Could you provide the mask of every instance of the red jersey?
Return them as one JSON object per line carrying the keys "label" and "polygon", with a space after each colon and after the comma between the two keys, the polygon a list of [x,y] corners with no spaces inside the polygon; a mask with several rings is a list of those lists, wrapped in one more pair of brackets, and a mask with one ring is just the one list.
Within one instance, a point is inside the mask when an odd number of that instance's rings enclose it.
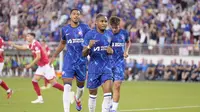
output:
{"label": "red jersey", "polygon": [[38,41],[34,40],[32,43],[32,44],[29,45],[29,49],[31,50],[34,57],[35,59],[36,57],[36,53],[40,52],[41,56],[41,57],[37,64],[39,66],[43,66],[49,63],[49,61],[48,54],[43,50],[41,45]]}
{"label": "red jersey", "polygon": [[4,60],[4,52],[3,54],[4,50],[4,41],[0,36],[0,62],[1,64]]}
{"label": "red jersey", "polygon": [[44,44],[46,45],[42,47],[45,47],[43,48],[45,52],[45,54],[46,52],[49,57],[50,55],[50,47],[49,49],[48,45]]}

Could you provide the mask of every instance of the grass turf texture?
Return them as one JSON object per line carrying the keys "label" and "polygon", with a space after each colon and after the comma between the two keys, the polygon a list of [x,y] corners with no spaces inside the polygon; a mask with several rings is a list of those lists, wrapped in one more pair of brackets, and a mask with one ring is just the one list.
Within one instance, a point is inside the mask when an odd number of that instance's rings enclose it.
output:
{"label": "grass turf texture", "polygon": [[[187,108],[182,106],[200,106],[200,83],[191,83],[169,82],[124,82],[121,89],[121,98],[118,110],[127,110],[127,112],[185,112],[200,112],[200,107],[195,107]],[[31,104],[31,101],[36,99],[37,97],[34,91],[32,86],[31,79],[23,78],[5,78],[3,79],[14,91],[14,93],[10,100],[6,100],[6,92],[2,89],[0,89],[0,112],[63,112],[62,96],[62,92],[57,90],[53,88],[47,90],[41,91],[44,99],[45,104]],[[82,112],[88,112],[88,91],[86,88],[82,100],[83,107]],[[101,112],[101,105],[103,98],[103,93],[100,87],[97,99],[97,103],[96,112]],[[75,103],[71,105],[71,112],[76,112]],[[76,91],[75,84],[73,82],[73,91]],[[151,110],[154,108],[167,108],[165,109]],[[41,80],[40,83],[41,87],[43,84],[43,80]],[[172,107],[178,107],[176,108],[170,108]],[[137,110],[141,108],[143,110]],[[61,80],[58,81],[61,82]],[[121,111],[124,112],[126,111]]]}

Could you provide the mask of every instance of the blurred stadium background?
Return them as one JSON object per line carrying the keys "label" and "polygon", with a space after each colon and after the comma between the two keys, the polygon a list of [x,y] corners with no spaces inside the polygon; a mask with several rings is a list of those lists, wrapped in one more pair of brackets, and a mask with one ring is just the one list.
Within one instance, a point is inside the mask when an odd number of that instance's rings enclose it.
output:
{"label": "blurred stadium background", "polygon": [[[36,32],[36,40],[46,40],[52,54],[57,46],[61,36],[60,28],[69,22],[69,15],[70,9],[75,8],[82,10],[82,22],[89,24],[90,28],[94,28],[95,15],[100,12],[105,14],[109,17],[113,15],[116,15],[122,18],[121,27],[125,29],[129,32],[131,41],[130,55],[126,62],[126,71],[125,75],[126,79],[131,82],[124,82],[122,90],[122,96],[119,109],[128,112],[146,111],[161,112],[199,112],[200,108],[199,83],[182,83],[185,82],[199,82],[200,76],[193,80],[190,74],[186,79],[182,80],[182,74],[177,72],[181,70],[185,70],[193,65],[199,67],[200,44],[199,40],[200,34],[200,0],[0,0],[0,36],[6,41],[15,41],[20,44],[24,44],[24,36],[29,32]],[[9,85],[16,92],[10,101],[5,100],[4,94],[0,94],[0,110],[7,112],[32,112],[36,111],[40,112],[49,111],[49,112],[62,111],[62,93],[51,90],[44,91],[45,101],[46,101],[44,105],[35,105],[29,104],[34,96],[30,82],[30,78],[34,72],[35,67],[28,70],[24,69],[24,65],[32,61],[32,56],[30,51],[18,51],[7,45],[5,45],[5,59],[3,72],[0,75]],[[162,69],[165,72],[171,69],[172,75],[167,79],[160,78],[156,72],[154,74],[155,78],[151,78],[151,72],[150,67],[156,71],[158,63],[164,65]],[[53,64],[59,77],[61,70],[64,51]],[[87,89],[84,98],[85,102],[83,111],[87,112],[87,94],[88,96]],[[132,82],[133,80],[146,80],[141,82]],[[178,76],[174,78],[174,71],[173,67]],[[148,82],[148,80],[160,80],[155,82]],[[49,108],[50,105],[54,105],[55,108]],[[98,106],[96,111],[100,111],[100,106]],[[189,72],[192,73],[194,69],[190,69]],[[169,80],[169,82],[163,81],[164,80]],[[98,101],[98,105],[102,102]],[[76,111],[72,106],[72,110]]]}

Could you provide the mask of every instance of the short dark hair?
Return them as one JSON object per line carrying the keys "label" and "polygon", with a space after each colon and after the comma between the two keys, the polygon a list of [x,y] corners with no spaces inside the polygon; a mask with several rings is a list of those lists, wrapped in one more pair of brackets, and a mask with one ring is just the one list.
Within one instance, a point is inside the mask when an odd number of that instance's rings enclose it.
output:
{"label": "short dark hair", "polygon": [[81,14],[81,11],[79,9],[75,8],[73,9],[71,9],[70,14],[74,11],[79,11]]}
{"label": "short dark hair", "polygon": [[31,32],[29,33],[27,33],[35,38],[36,34],[35,36],[35,33]]}
{"label": "short dark hair", "polygon": [[119,25],[120,23],[120,18],[116,16],[112,16],[109,21],[110,25]]}
{"label": "short dark hair", "polygon": [[100,13],[96,15],[96,20],[100,18],[101,17],[105,17],[107,16],[101,13]]}

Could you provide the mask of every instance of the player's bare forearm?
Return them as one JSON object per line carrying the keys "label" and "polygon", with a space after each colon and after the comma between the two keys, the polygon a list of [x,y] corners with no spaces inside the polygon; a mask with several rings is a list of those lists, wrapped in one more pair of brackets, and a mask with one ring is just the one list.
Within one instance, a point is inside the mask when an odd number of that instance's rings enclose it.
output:
{"label": "player's bare forearm", "polygon": [[66,42],[65,40],[61,40],[57,48],[55,53],[54,53],[53,57],[57,57],[60,52],[65,48]]}
{"label": "player's bare forearm", "polygon": [[126,44],[125,48],[125,52],[128,53],[130,48],[131,43],[130,38]]}
{"label": "player's bare forearm", "polygon": [[38,54],[37,52],[36,57],[30,64],[31,67],[35,65],[41,58],[41,56],[39,52]]}
{"label": "player's bare forearm", "polygon": [[19,50],[26,50],[29,49],[25,46],[13,44],[12,46]]}
{"label": "player's bare forearm", "polygon": [[88,47],[84,47],[82,51],[82,55],[85,57],[87,57],[89,54],[89,48]]}

